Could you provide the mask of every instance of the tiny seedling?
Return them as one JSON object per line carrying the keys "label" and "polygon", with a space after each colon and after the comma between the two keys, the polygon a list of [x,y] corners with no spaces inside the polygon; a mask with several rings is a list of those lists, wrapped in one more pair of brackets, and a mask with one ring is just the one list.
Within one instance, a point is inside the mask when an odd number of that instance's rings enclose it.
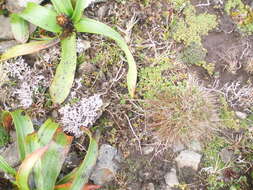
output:
{"label": "tiny seedling", "polygon": [[40,127],[38,131],[34,130],[32,122],[30,118],[20,110],[18,110],[11,112],[4,112],[5,115],[9,115],[11,119],[11,122],[4,120],[2,121],[3,125],[9,125],[13,122],[16,131],[18,152],[21,163],[17,171],[6,162],[2,156],[0,156],[0,171],[2,171],[9,175],[12,183],[20,190],[81,190],[96,189],[100,186],[92,185],[87,185],[89,177],[96,162],[98,154],[98,139],[92,137],[91,133],[88,129],[84,128],[84,132],[89,136],[90,140],[89,146],[85,158],[81,164],[71,172],[65,176],[61,178],[58,177],[61,171],[62,166],[72,143],[73,137],[67,135],[60,129],[58,124],[49,119]]}
{"label": "tiny seedling", "polygon": [[48,40],[41,39],[24,44],[18,45],[8,50],[0,56],[0,62],[14,57],[29,54],[47,48],[60,42],[61,44],[61,61],[57,67],[55,75],[49,90],[52,100],[56,104],[60,104],[67,98],[74,80],[77,60],[76,45],[76,32],[82,32],[103,35],[112,39],[115,40],[118,45],[125,53],[129,66],[127,80],[128,89],[131,97],[133,97],[135,91],[137,76],[137,70],[135,61],[126,43],[119,33],[107,25],[92,19],[84,17],[83,14],[84,9],[88,7],[92,0],[51,0],[53,7],[49,8],[31,2],[27,4],[27,7],[20,13],[11,15],[12,30],[16,40],[23,43],[27,41],[29,37],[28,22],[29,22],[47,31],[55,33],[55,38]]}

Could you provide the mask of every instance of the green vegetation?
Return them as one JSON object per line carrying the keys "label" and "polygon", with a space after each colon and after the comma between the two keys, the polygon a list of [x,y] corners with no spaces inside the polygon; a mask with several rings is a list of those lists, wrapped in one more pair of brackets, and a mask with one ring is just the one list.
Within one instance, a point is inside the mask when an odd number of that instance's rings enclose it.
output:
{"label": "green vegetation", "polygon": [[171,2],[177,6],[174,8],[180,12],[182,11],[183,16],[174,15],[173,20],[170,26],[172,38],[176,41],[178,42],[182,42],[187,46],[193,43],[201,44],[201,36],[206,35],[207,35],[210,30],[214,29],[217,25],[216,16],[214,15],[209,14],[205,13],[197,15],[196,10],[193,5],[191,5],[190,1],[182,0],[178,1],[176,0]]}
{"label": "green vegetation", "polygon": [[5,145],[9,142],[9,136],[7,132],[4,127],[0,125],[0,147],[4,146]]}
{"label": "green vegetation", "polygon": [[129,92],[132,98],[134,95],[137,77],[137,70],[135,61],[127,45],[121,35],[108,26],[92,19],[82,17],[84,9],[92,2],[90,2],[83,0],[78,0],[74,3],[70,0],[65,0],[60,2],[56,0],[51,0],[54,10],[29,2],[25,10],[18,14],[12,14],[11,17],[12,30],[16,40],[22,43],[26,42],[29,38],[28,23],[29,22],[47,31],[55,33],[55,38],[49,40],[39,39],[40,41],[15,46],[0,56],[0,61],[6,60],[18,56],[32,53],[51,46],[61,41],[61,61],[56,69],[56,73],[50,88],[50,93],[52,100],[55,104],[61,104],[67,97],[71,89],[75,74],[77,58],[76,47],[76,32],[83,32],[103,35],[116,41],[118,45],[125,53],[129,66],[127,78],[127,83]]}
{"label": "green vegetation", "polygon": [[[98,154],[98,146],[97,139],[93,138],[90,131],[84,127],[83,131],[90,137],[90,143],[84,160],[80,165],[67,175],[58,179],[58,175],[60,174],[61,168],[69,150],[73,139],[73,137],[67,135],[60,129],[58,124],[49,119],[40,127],[38,131],[34,131],[33,125],[31,119],[20,110],[12,112],[4,112],[5,115],[9,115],[12,119],[16,130],[18,147],[19,157],[22,163],[17,171],[13,168],[0,156],[0,170],[8,174],[13,178],[12,183],[17,186],[19,190],[52,190],[56,189],[61,190],[81,190],[85,189],[87,183],[93,167],[95,165]],[[32,188],[32,184],[34,184]]]}
{"label": "green vegetation", "polygon": [[226,4],[225,5],[225,10],[227,14],[231,16],[233,20],[237,25],[239,29],[243,32],[250,34],[252,34],[253,30],[253,11],[251,7],[247,5],[246,5],[240,0],[228,0]]}

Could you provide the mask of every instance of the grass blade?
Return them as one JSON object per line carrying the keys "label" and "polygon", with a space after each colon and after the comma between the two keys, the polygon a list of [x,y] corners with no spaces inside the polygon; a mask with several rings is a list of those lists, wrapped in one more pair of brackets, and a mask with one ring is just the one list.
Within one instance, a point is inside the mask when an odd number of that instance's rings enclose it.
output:
{"label": "grass blade", "polygon": [[16,173],[15,169],[10,166],[4,159],[0,154],[0,170],[1,170],[5,173],[11,174],[13,177],[17,174]]}
{"label": "grass blade", "polygon": [[98,155],[98,143],[96,139],[92,137],[91,132],[87,130],[85,130],[86,134],[89,136],[90,140],[89,147],[86,155],[85,158],[82,163],[79,167],[76,172],[76,175],[74,179],[70,188],[70,190],[81,190],[84,185],[88,183],[89,176],[91,175],[92,170],[96,163]]}
{"label": "grass blade", "polygon": [[16,179],[18,186],[20,190],[30,190],[28,183],[28,178],[31,171],[35,164],[47,150],[48,148],[48,146],[46,146],[39,149],[38,149],[31,154],[27,156],[23,162],[22,163],[17,173]]}
{"label": "grass blade", "polygon": [[56,123],[50,119],[48,119],[39,129],[38,131],[38,135],[39,141],[43,146],[49,143],[52,139],[54,134],[59,126],[60,125]]}
{"label": "grass blade", "polygon": [[74,32],[70,37],[66,38],[61,41],[62,52],[61,53],[61,61],[57,67],[55,76],[49,90],[53,103],[57,104],[61,104],[67,97],[71,89],[75,74],[76,66],[76,61],[77,57],[76,52],[76,35]]}
{"label": "grass blade", "polygon": [[18,148],[20,160],[23,160],[26,156],[28,151],[28,147],[26,147],[26,145],[25,140],[27,135],[34,132],[34,130],[32,122],[28,116],[27,115],[23,115],[23,111],[19,110],[13,112],[11,112],[16,132],[17,138]]}
{"label": "grass blade", "polygon": [[14,37],[17,41],[21,43],[25,43],[28,40],[29,36],[29,31],[28,22],[23,19],[16,14],[12,14],[11,17],[11,26],[12,32],[14,36]]}
{"label": "grass blade", "polygon": [[76,25],[75,23],[75,27],[78,32],[85,32],[90,33],[103,35],[112,39],[116,41],[116,42],[119,46],[125,53],[128,63],[129,69],[128,67],[127,81],[128,89],[131,97],[133,97],[135,91],[137,79],[137,69],[135,61],[127,45],[121,35],[110,27],[105,24],[102,23],[88,18],[82,18]]}
{"label": "grass blade", "polygon": [[71,15],[72,17],[73,9],[72,5],[71,0],[60,0],[62,1],[56,0],[51,0],[51,3],[52,1],[54,7],[58,14],[63,13],[70,17]]}
{"label": "grass blade", "polygon": [[26,9],[20,13],[19,12],[19,16],[35,25],[40,27],[48,31],[56,33],[60,33],[62,29],[61,28],[57,23],[56,19],[57,13],[54,11],[45,7],[39,5],[35,3],[30,2],[29,4],[28,2]]}
{"label": "grass blade", "polygon": [[41,41],[32,42],[25,44],[18,45],[11,48],[6,52],[0,56],[0,61],[8,60],[8,59],[19,56],[24,55],[30,54],[41,50],[47,48],[48,48],[58,43],[59,41],[59,39],[55,39],[51,40]]}

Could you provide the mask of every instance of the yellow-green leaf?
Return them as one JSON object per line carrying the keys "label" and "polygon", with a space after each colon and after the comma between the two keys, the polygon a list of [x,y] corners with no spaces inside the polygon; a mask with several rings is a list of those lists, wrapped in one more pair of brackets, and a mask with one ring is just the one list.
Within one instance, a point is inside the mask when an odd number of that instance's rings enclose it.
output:
{"label": "yellow-green leaf", "polygon": [[15,46],[9,49],[4,53],[0,56],[0,61],[8,60],[8,59],[19,56],[24,55],[25,55],[37,52],[43,49],[48,48],[58,43],[59,41],[59,39],[52,39],[54,40],[37,41],[28,43]]}
{"label": "yellow-green leaf", "polygon": [[11,17],[11,26],[12,32],[14,36],[14,37],[17,41],[21,43],[25,43],[28,40],[29,36],[29,31],[28,22],[23,19],[22,18],[17,15],[19,14],[12,14]]}
{"label": "yellow-green leaf", "polygon": [[69,93],[73,83],[75,74],[76,66],[76,61],[77,57],[76,52],[76,35],[74,32],[70,37],[66,38],[61,41],[61,46],[62,50],[61,55],[61,60],[58,66],[57,65],[56,73],[53,80],[49,90],[53,103],[57,104],[61,104],[67,97]]}
{"label": "yellow-green leaf", "polygon": [[54,11],[50,9],[39,5],[35,3],[30,2],[29,4],[28,2],[26,9],[19,13],[19,16],[35,25],[40,27],[46,30],[51,32],[60,33],[62,29],[61,28],[57,23],[56,19],[57,13]]}

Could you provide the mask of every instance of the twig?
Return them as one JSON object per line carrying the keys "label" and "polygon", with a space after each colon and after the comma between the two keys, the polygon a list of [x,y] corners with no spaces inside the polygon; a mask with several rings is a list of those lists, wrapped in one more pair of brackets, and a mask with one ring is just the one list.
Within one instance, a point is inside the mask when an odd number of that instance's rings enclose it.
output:
{"label": "twig", "polygon": [[139,138],[136,134],[132,126],[131,122],[129,118],[126,114],[124,114],[128,122],[130,128],[133,134],[138,142],[138,145],[141,153],[142,155],[142,152],[141,143]]}

